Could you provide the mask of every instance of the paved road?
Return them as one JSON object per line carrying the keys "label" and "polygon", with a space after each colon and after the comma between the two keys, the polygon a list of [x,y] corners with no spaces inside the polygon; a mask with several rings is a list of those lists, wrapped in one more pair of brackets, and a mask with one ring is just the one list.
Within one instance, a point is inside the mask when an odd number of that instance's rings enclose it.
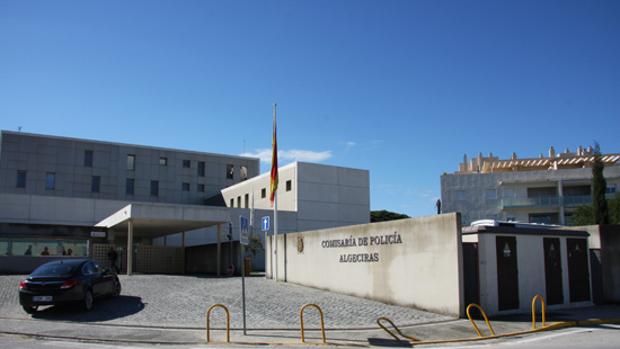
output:
{"label": "paved road", "polygon": [[[128,325],[169,326],[188,328],[205,328],[205,310],[212,304],[221,303],[228,305],[232,314],[231,327],[241,327],[241,278],[210,278],[191,276],[157,275],[135,275],[130,277],[120,276],[123,289],[121,297],[95,302],[95,310],[87,313],[78,309],[49,307],[35,316],[39,319],[54,321],[73,321],[83,323],[91,322]],[[259,277],[246,278],[247,300],[247,323],[249,328],[299,328],[299,308],[306,303],[318,303],[325,312],[325,325],[329,328],[343,328],[376,327],[375,320],[381,316],[387,316],[400,325],[446,320],[450,317],[364,299],[286,283],[278,283]],[[31,318],[19,307],[17,286],[22,276],[0,276],[0,317],[27,319]],[[318,326],[318,316],[308,310],[307,327]],[[217,310],[213,319],[215,325],[224,323],[223,312]]]}
{"label": "paved road", "polygon": [[[442,346],[422,346],[419,348],[479,349],[503,348],[507,349],[518,348],[569,349],[576,348],[586,348],[615,349],[619,347],[620,339],[620,325],[601,325],[587,328],[572,328],[551,332],[536,334],[518,338],[509,338],[499,341],[482,344]],[[18,348],[29,349],[39,348],[54,349],[75,349],[79,348],[104,349],[135,349],[160,348],[160,345],[103,344],[52,340],[41,340],[18,336],[0,335],[0,349]],[[166,349],[198,349],[229,348],[233,346],[216,346],[186,345],[184,346],[166,346]],[[296,349],[303,347],[295,345]],[[309,346],[309,348],[316,348],[316,346]]]}

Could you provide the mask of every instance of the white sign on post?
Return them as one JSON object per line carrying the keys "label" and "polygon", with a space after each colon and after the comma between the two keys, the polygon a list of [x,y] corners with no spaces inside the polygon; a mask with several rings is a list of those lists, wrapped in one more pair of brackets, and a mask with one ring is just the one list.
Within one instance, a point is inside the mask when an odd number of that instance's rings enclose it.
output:
{"label": "white sign on post", "polygon": [[243,245],[247,246],[249,243],[249,225],[248,218],[241,216],[239,217],[240,227],[240,243]]}

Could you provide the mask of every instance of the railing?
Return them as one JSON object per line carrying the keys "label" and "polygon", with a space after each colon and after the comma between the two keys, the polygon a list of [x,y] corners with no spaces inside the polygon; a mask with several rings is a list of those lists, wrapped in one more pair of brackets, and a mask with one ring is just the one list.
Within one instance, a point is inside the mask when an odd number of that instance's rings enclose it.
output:
{"label": "railing", "polygon": [[507,198],[502,198],[501,203],[502,208],[535,207],[545,207],[560,206],[560,198],[557,196],[539,196],[541,197],[523,198],[525,197]]}
{"label": "railing", "polygon": [[[561,197],[557,196],[550,196],[530,197],[532,198],[525,197],[505,198],[501,199],[501,207],[504,208],[537,207],[542,207],[577,206],[588,205],[592,203],[592,197],[589,195],[565,195]],[[614,197],[614,194],[606,194],[606,198],[610,199]]]}
{"label": "railing", "polygon": [[211,341],[210,336],[210,316],[213,309],[217,307],[224,309],[227,318],[226,327],[226,342],[229,343],[230,341],[230,313],[228,309],[225,305],[221,304],[215,304],[208,309],[206,316],[206,336],[208,344]]}
{"label": "railing", "polygon": [[309,307],[313,307],[317,309],[319,313],[320,317],[321,332],[322,338],[322,343],[326,344],[326,339],[323,312],[319,306],[315,304],[306,304],[300,308],[300,322],[301,338],[301,342],[305,344],[305,340],[304,317],[304,312],[305,308]]}
{"label": "railing", "polygon": [[565,206],[578,206],[592,204],[592,197],[589,195],[582,195],[578,196],[564,196],[562,201]]}

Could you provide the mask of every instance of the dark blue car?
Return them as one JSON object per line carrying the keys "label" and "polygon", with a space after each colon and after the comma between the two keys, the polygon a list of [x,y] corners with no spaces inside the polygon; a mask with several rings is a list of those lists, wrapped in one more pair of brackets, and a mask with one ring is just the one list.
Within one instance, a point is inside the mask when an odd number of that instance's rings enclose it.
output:
{"label": "dark blue car", "polygon": [[118,296],[121,292],[121,284],[116,274],[106,268],[102,268],[95,262],[89,259],[76,259],[72,258],[50,262],[42,265],[36,269],[24,280],[20,282],[19,287],[20,303],[25,311],[30,314],[35,313],[39,306],[73,303],[81,304],[86,311],[92,309],[94,299],[111,296]]}

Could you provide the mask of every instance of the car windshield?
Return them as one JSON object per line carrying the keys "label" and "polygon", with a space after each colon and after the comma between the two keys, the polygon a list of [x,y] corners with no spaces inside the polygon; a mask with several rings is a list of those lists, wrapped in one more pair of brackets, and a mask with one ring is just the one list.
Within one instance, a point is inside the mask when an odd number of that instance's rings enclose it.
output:
{"label": "car windshield", "polygon": [[41,266],[32,272],[31,276],[57,276],[61,277],[64,276],[68,276],[73,273],[75,269],[75,265],[72,265],[60,263],[54,263],[50,264],[46,264]]}

